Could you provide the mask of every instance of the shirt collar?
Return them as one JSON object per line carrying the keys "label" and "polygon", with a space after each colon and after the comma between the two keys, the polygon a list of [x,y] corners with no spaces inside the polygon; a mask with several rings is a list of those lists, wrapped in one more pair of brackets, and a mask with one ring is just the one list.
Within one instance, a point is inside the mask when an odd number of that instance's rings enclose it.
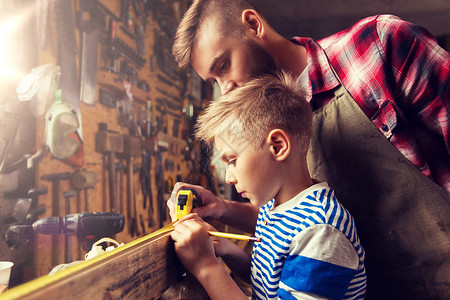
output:
{"label": "shirt collar", "polygon": [[322,182],[314,184],[301,192],[298,193],[298,194],[288,201],[284,203],[274,207],[274,199],[272,199],[268,207],[268,214],[281,213],[291,210],[300,205],[305,200],[306,196],[311,195],[312,195],[314,191],[326,189],[330,189],[330,188],[327,182]]}
{"label": "shirt collar", "polygon": [[292,37],[291,41],[305,47],[307,52],[307,56],[308,72],[309,77],[310,87],[312,91],[312,95],[331,90],[340,85],[331,68],[328,59],[324,50],[321,46],[310,38],[300,37]]}

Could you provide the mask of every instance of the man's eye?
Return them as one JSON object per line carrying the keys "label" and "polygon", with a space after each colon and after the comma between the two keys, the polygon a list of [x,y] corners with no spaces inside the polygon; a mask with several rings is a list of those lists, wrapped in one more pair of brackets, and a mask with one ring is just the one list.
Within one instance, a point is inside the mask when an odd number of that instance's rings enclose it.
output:
{"label": "man's eye", "polygon": [[220,66],[219,71],[220,69],[220,72],[226,71],[228,68],[228,61],[224,61]]}

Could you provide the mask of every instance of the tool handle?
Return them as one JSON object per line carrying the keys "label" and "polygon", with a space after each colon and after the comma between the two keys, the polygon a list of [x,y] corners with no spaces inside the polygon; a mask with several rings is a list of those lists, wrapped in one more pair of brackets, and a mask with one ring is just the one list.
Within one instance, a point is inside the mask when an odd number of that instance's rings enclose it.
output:
{"label": "tool handle", "polygon": [[32,188],[28,190],[27,194],[29,197],[33,197],[43,195],[48,193],[48,189],[47,187],[44,187],[40,188]]}
{"label": "tool handle", "polygon": [[49,174],[41,176],[42,181],[43,180],[50,181],[64,180],[68,180],[71,179],[72,175],[72,173],[68,172],[64,173]]}
{"label": "tool handle", "polygon": [[64,217],[64,233],[67,235],[77,235],[78,238],[82,239],[89,236],[100,237],[108,237],[122,231],[124,227],[125,218],[124,215],[111,212],[86,212],[82,213],[68,215]]}
{"label": "tool handle", "polygon": [[111,151],[112,152],[108,152],[108,173],[109,189],[110,203],[110,207],[111,211],[116,212],[118,208],[117,201],[116,187],[115,166],[115,154]]}

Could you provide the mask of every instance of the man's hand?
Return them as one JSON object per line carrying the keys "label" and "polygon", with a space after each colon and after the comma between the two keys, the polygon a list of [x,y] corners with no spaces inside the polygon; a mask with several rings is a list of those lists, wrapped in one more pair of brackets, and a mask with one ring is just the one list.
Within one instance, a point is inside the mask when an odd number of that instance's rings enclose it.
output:
{"label": "man's hand", "polygon": [[199,217],[204,218],[210,217],[216,219],[220,219],[223,213],[224,209],[224,201],[213,194],[211,192],[200,186],[187,184],[178,181],[175,185],[170,198],[167,203],[172,221],[175,221],[175,210],[176,196],[178,192],[181,188],[188,188],[192,189],[196,191],[201,201],[200,207],[195,208],[191,211],[199,216]]}

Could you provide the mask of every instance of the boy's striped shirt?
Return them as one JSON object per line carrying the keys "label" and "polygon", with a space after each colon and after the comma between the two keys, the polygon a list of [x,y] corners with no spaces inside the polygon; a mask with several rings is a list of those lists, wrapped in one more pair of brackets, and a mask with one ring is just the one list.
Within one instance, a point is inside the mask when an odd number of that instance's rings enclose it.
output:
{"label": "boy's striped shirt", "polygon": [[306,299],[311,294],[333,299],[364,299],[366,284],[366,275],[364,265],[364,251],[360,243],[352,216],[336,199],[333,191],[325,182],[313,186],[302,192],[289,201],[276,207],[273,200],[260,208],[255,235],[262,238],[262,242],[254,244],[252,255],[252,275],[253,297],[257,299],[292,299],[299,298]]}

